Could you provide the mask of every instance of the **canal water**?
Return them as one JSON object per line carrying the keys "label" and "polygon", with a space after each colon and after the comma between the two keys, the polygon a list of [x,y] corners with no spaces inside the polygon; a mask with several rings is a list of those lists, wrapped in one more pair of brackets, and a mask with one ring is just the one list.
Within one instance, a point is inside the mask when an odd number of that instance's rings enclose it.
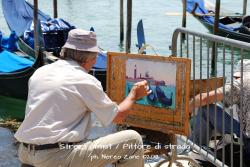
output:
{"label": "canal water", "polygon": [[[93,26],[98,36],[98,45],[105,50],[112,51],[124,51],[124,43],[120,44],[119,37],[119,0],[73,0],[58,0],[58,15],[62,18],[79,28],[88,29]],[[172,34],[176,27],[180,27],[182,20],[181,16],[167,16],[166,13],[175,12],[182,12],[182,5],[181,0],[133,0],[132,33],[132,39],[131,50],[135,53],[137,52],[136,43],[137,45],[136,30],[136,26],[139,20],[142,19],[144,24],[146,43],[151,45],[155,50],[157,54],[167,56],[171,54],[169,47],[171,43]],[[16,147],[14,144],[13,133],[6,129],[0,127],[0,167],[5,166],[12,167],[19,166],[20,164],[16,156]],[[223,0],[221,3],[221,7],[232,11],[242,13],[243,0],[238,1],[232,0]],[[187,28],[201,32],[208,32],[208,30],[195,19],[191,16],[188,16],[187,21]],[[53,5],[51,0],[41,0],[39,3],[39,9],[48,14],[53,16]],[[4,19],[2,11],[0,14],[0,30],[6,34],[9,33],[8,27]],[[101,129],[96,129],[98,133],[93,133],[93,137],[97,137],[99,133],[103,132]],[[147,54],[155,54],[153,50],[148,50]],[[113,127],[104,132],[107,133],[112,132]],[[250,3],[248,3],[248,9],[247,13],[250,14]],[[124,4],[124,9],[126,9],[126,4]],[[97,128],[99,126],[97,122],[96,124]],[[0,5],[0,11],[2,8],[0,3]],[[215,0],[211,1],[215,3]]]}
{"label": "canal water", "polygon": [[[77,0],[58,0],[58,16],[64,19],[79,28],[88,29],[93,26],[98,36],[99,46],[106,50],[113,51],[121,51],[124,49],[124,45],[120,45],[119,36],[119,0]],[[136,30],[136,26],[139,20],[142,19],[144,24],[146,42],[155,48],[157,54],[167,56],[171,53],[168,46],[171,45],[172,34],[176,27],[180,27],[182,20],[181,16],[167,16],[166,13],[175,12],[182,12],[182,0],[134,0],[133,3],[132,30],[132,42],[131,46],[132,52],[137,52],[136,43],[137,45]],[[243,0],[236,1],[234,0],[223,0],[221,3],[221,7],[235,12],[242,12]],[[188,16],[187,21],[187,28],[201,32],[208,32],[208,30],[195,19],[191,16]],[[53,16],[53,1],[49,0],[41,0],[39,3],[39,9],[52,16]],[[8,28],[5,22],[2,12],[0,12],[0,30],[4,32],[8,33]],[[126,0],[124,0],[124,9],[126,12]],[[250,5],[248,2],[248,14],[250,14]],[[153,50],[149,50],[148,54],[154,54]],[[213,2],[216,0],[211,0],[209,1]],[[1,9],[1,3],[0,5],[0,11]],[[32,0],[27,1],[32,2]]]}
{"label": "canal water", "polygon": [[[133,0],[132,32],[131,52],[135,53],[139,52],[136,46],[137,42],[137,34],[136,32],[138,20],[143,19],[146,43],[152,46],[154,49],[147,49],[147,54],[169,56],[172,52],[169,48],[171,45],[172,34],[176,28],[181,26],[182,20],[181,11],[182,13],[182,0],[149,0],[145,1],[141,0]],[[118,0],[74,0],[60,0],[58,3],[58,16],[64,19],[79,28],[88,29],[93,26],[97,34],[98,42],[99,46],[105,50],[110,51],[124,51],[124,42],[120,43],[119,31],[120,27],[119,5],[120,1]],[[221,3],[221,10],[226,9],[224,10],[240,13],[243,11],[243,0],[238,1],[230,0],[223,0]],[[198,22],[193,16],[187,16],[187,28],[199,32],[210,33],[200,22]],[[45,13],[53,16],[53,2],[50,0],[39,1],[39,9]],[[2,11],[0,14],[0,30],[6,33],[9,33],[8,27],[5,22]],[[126,0],[124,0],[124,12],[125,20],[124,31],[126,31]],[[178,16],[170,16],[165,13],[173,13],[174,11],[181,14]],[[235,61],[239,61],[239,55],[236,51]],[[250,14],[250,2],[248,4],[247,14]],[[225,63],[229,64],[232,62],[228,57]],[[213,4],[217,0],[208,0]],[[206,55],[206,50],[204,48],[203,55]],[[27,0],[32,3],[34,0]],[[218,61],[222,62],[221,57]],[[249,56],[246,58],[250,58],[250,54]],[[1,3],[0,8],[1,10]]]}

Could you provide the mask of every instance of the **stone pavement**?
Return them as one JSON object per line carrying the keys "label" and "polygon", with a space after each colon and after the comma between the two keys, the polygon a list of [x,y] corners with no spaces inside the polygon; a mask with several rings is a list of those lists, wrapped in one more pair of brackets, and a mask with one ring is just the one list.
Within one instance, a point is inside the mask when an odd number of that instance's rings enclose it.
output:
{"label": "stone pavement", "polygon": [[[15,167],[20,166],[20,162],[17,157],[17,148],[15,144],[15,140],[13,136],[14,134],[8,129],[0,127],[0,167]],[[116,131],[116,127],[113,125],[108,126],[110,127],[105,128],[101,127],[100,123],[94,119],[93,124],[93,128],[90,134],[89,139],[93,139],[107,135]],[[153,156],[153,158],[149,157],[145,158],[145,167],[153,167],[157,164],[156,163],[162,160],[161,156]],[[201,159],[203,166],[212,167],[211,163],[207,166],[206,164],[207,162],[201,158],[198,154],[195,154],[191,152],[190,152],[186,155],[196,158]],[[187,162],[183,161],[181,161],[183,166],[186,167],[190,167]],[[162,165],[162,167],[168,166],[167,165],[167,164]],[[177,143],[182,144],[178,140]]]}

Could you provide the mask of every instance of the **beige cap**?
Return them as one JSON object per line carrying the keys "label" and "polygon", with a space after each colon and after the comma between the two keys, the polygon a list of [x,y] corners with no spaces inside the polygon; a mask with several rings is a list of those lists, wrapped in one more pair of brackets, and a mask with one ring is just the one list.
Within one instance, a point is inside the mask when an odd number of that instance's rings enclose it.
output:
{"label": "beige cap", "polygon": [[62,48],[66,48],[78,50],[83,51],[94,52],[98,52],[99,50],[97,45],[96,34],[96,33],[92,31],[88,31],[81,29],[72,29],[68,34],[68,38],[65,44]]}

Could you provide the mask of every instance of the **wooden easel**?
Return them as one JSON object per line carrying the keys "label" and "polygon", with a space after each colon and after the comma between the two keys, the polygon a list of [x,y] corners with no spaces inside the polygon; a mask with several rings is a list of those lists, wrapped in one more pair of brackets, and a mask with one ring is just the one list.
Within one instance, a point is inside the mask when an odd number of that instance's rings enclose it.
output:
{"label": "wooden easel", "polygon": [[[190,81],[191,60],[186,58],[177,58],[173,56],[168,57],[164,56],[158,56],[135,54],[115,53],[109,52],[108,55],[107,82],[107,88],[109,97],[114,101],[119,103],[126,97],[125,92],[127,79],[137,79],[137,66],[133,65],[136,63],[144,66],[151,63],[155,65],[147,67],[150,74],[150,68],[159,68],[163,66],[162,70],[171,63],[176,64],[175,67],[170,69],[163,74],[162,71],[157,71],[157,74],[162,76],[167,74],[171,75],[171,73],[175,72],[175,92],[175,104],[174,108],[157,107],[150,105],[145,105],[135,104],[132,108],[130,113],[124,122],[113,122],[117,124],[127,125],[141,129],[152,130],[145,134],[151,136],[153,131],[161,133],[159,138],[167,140],[165,137],[169,134],[171,143],[176,146],[177,140],[176,136],[172,134],[178,134],[186,136],[188,135],[189,127],[189,103],[191,98],[198,94],[212,90],[223,85],[224,81],[223,78],[213,78]],[[168,166],[172,166],[173,163],[178,163],[178,160],[184,160],[188,161],[196,167],[201,166],[192,159],[185,156],[177,156],[177,148],[175,147],[170,151],[172,156],[168,156],[167,150],[152,149],[148,154],[166,154],[166,159],[158,163],[157,166],[158,167],[167,162],[169,162]],[[134,74],[132,77],[131,70],[134,66]],[[156,136],[154,133],[153,135],[154,139]],[[127,76],[127,70],[129,71]]]}

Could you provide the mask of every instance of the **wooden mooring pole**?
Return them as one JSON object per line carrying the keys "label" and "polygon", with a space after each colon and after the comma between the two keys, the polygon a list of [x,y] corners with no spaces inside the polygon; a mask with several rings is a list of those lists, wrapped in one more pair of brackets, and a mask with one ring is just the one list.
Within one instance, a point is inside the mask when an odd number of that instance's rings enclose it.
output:
{"label": "wooden mooring pole", "polygon": [[[186,13],[187,1],[186,0],[182,0],[183,4],[183,10],[182,23],[182,27],[186,27],[186,15],[187,17]],[[183,33],[181,37],[183,41],[184,39],[185,41],[185,34]]]}
{"label": "wooden mooring pole", "polygon": [[38,34],[37,28],[38,24],[37,26],[38,16],[38,0],[34,0],[34,9],[33,14],[34,18],[33,23],[34,21],[34,42],[35,56],[38,57],[39,53],[39,49]]}
{"label": "wooden mooring pole", "polygon": [[126,31],[126,53],[130,53],[131,43],[131,36],[132,20],[132,0],[127,0],[127,24],[126,28],[127,26]]}
{"label": "wooden mooring pole", "polygon": [[243,15],[246,15],[247,9],[247,0],[244,0],[243,5]]}
{"label": "wooden mooring pole", "polygon": [[123,3],[124,5],[123,0],[120,0],[120,42],[121,44],[124,40],[124,10],[123,7],[124,9],[123,5],[124,7]]}
{"label": "wooden mooring pole", "polygon": [[53,0],[53,8],[54,14],[54,18],[57,18],[58,16],[57,4],[57,0]]}
{"label": "wooden mooring pole", "polygon": [[[213,31],[214,35],[218,35],[219,18],[220,16],[220,0],[216,0],[215,15],[214,20],[214,24]],[[211,75],[214,76],[216,75],[216,71],[215,71],[217,59],[217,47],[216,43],[213,43],[212,50],[211,68]]]}

